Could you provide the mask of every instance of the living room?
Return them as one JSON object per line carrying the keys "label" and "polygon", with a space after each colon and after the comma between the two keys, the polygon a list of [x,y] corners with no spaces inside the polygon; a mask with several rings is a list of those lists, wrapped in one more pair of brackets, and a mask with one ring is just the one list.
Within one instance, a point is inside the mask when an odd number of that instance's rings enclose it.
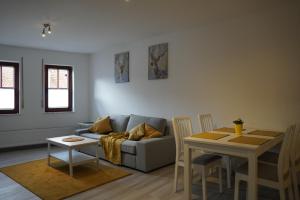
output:
{"label": "living room", "polygon": [[[296,0],[281,1],[277,0],[256,1],[250,0],[207,1],[159,0],[61,1],[39,0],[1,0],[0,12],[0,199],[247,199],[299,199],[299,154],[296,149],[299,143],[300,97],[299,91],[300,57],[300,2]],[[269,171],[270,166],[289,175],[273,184],[261,183],[260,170]],[[277,155],[277,162],[290,163],[286,166],[262,161],[263,155],[269,152]],[[249,163],[249,184],[240,168]],[[85,159],[86,163],[75,163],[78,154],[78,159]],[[249,138],[256,139],[251,145]],[[241,140],[232,141],[235,137]],[[209,169],[204,173],[201,169]],[[240,141],[248,137],[247,141]]]}

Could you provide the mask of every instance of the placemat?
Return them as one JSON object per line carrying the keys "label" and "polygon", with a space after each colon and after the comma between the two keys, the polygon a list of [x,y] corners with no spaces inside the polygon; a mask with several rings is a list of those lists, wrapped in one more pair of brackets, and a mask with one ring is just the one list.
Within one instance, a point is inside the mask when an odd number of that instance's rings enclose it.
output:
{"label": "placemat", "polygon": [[269,139],[262,138],[250,137],[244,136],[240,136],[229,140],[227,141],[232,142],[245,144],[256,145],[261,145],[269,141]]}
{"label": "placemat", "polygon": [[64,138],[63,141],[66,142],[74,142],[83,141],[84,139],[85,138],[77,137],[67,137],[69,138]]}
{"label": "placemat", "polygon": [[208,139],[217,140],[225,137],[229,135],[227,134],[211,133],[203,132],[205,133],[201,133],[192,135],[192,137],[199,138]]}
{"label": "placemat", "polygon": [[[223,127],[221,128],[215,129],[214,131],[226,132],[235,133],[235,129],[233,128]],[[243,129],[244,132],[246,129]]]}
{"label": "placemat", "polygon": [[282,132],[269,131],[259,130],[254,130],[256,131],[252,131],[247,134],[253,135],[266,136],[272,137],[276,137],[282,134]]}

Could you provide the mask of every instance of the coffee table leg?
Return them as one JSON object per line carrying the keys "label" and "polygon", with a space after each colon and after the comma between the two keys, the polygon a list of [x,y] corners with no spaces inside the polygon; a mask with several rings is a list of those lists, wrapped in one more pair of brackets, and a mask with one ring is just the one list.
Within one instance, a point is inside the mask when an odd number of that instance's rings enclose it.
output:
{"label": "coffee table leg", "polygon": [[50,153],[51,149],[51,145],[48,141],[48,153],[47,151],[48,155],[48,166],[50,166]]}
{"label": "coffee table leg", "polygon": [[72,159],[72,150],[73,149],[69,148],[69,172],[70,176],[73,176],[73,172]]}
{"label": "coffee table leg", "polygon": [[99,147],[97,143],[96,146],[96,164],[98,170],[99,164]]}

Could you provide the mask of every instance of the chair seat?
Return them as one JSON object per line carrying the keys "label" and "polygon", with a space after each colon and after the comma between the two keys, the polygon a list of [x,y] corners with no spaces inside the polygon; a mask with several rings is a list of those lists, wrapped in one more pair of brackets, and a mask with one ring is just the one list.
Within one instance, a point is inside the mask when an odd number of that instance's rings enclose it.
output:
{"label": "chair seat", "polygon": [[202,165],[206,165],[215,161],[219,159],[220,161],[222,158],[222,157],[217,155],[211,154],[204,154],[202,155],[201,155],[197,157],[194,158],[192,162],[193,164]]}
{"label": "chair seat", "polygon": [[[263,163],[258,163],[258,178],[261,179],[269,180],[271,181],[278,182],[278,173],[277,166],[270,165]],[[236,170],[236,174],[237,173],[245,175],[248,175],[248,163],[245,163]]]}
{"label": "chair seat", "polygon": [[278,153],[272,152],[266,152],[264,153],[260,156],[258,158],[259,161],[264,162],[270,163],[272,164],[276,164],[278,163],[279,155]]}

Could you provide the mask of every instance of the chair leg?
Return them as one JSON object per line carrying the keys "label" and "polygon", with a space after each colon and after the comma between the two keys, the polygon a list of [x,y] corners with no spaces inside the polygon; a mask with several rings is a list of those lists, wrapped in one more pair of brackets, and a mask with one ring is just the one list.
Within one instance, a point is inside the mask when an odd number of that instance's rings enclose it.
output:
{"label": "chair leg", "polygon": [[286,199],[285,196],[285,189],[283,186],[282,189],[281,187],[279,191],[280,195],[280,200],[285,200]]}
{"label": "chair leg", "polygon": [[227,188],[230,189],[231,187],[231,161],[229,156],[227,156],[225,157],[226,161],[226,165],[227,177]]}
{"label": "chair leg", "polygon": [[239,188],[240,180],[237,176],[236,174],[235,176],[235,181],[234,196],[234,200],[238,200],[239,198]]}
{"label": "chair leg", "polygon": [[177,191],[178,177],[178,167],[179,167],[176,162],[175,166],[175,170],[174,181],[174,185],[173,189],[176,194]]}
{"label": "chair leg", "polygon": [[222,166],[220,166],[218,167],[219,173],[218,171],[219,181],[219,192],[222,193],[223,192],[222,179]]}
{"label": "chair leg", "polygon": [[299,195],[298,180],[297,175],[295,167],[292,167],[292,173],[293,185],[292,183],[294,190],[295,200],[299,200]]}
{"label": "chair leg", "polygon": [[292,185],[289,187],[288,186],[288,190],[289,200],[294,200],[293,194]]}
{"label": "chair leg", "polygon": [[206,172],[205,167],[201,167],[202,169],[201,168],[202,176],[202,186],[203,200],[207,200],[207,196],[206,183]]}

